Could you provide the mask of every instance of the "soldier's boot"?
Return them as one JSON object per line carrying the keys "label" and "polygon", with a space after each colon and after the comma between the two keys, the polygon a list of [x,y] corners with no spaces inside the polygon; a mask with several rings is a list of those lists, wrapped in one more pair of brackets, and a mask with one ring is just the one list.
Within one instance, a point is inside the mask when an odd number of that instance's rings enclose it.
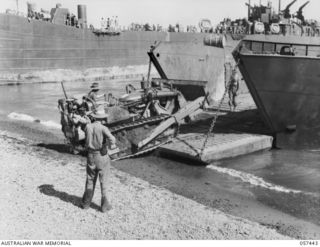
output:
{"label": "soldier's boot", "polygon": [[82,200],[81,208],[84,209],[89,209],[90,207],[91,202],[93,197],[94,191],[92,190],[86,190],[84,193]]}
{"label": "soldier's boot", "polygon": [[106,212],[112,209],[112,207],[110,203],[109,202],[106,197],[102,197],[101,202],[101,212],[105,213]]}

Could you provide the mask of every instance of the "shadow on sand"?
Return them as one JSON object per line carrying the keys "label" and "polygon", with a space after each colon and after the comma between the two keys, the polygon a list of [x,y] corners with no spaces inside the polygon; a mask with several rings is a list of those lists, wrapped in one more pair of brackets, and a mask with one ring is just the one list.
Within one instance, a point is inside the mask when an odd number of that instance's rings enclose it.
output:
{"label": "shadow on sand", "polygon": [[58,143],[40,143],[35,146],[40,147],[41,147],[46,149],[56,151],[60,153],[73,154],[79,154],[83,156],[87,155],[86,154],[85,151],[81,151],[81,150],[76,153],[72,153],[72,151],[70,147],[70,145]]}
{"label": "shadow on sand", "polygon": [[[65,202],[70,203],[77,207],[81,208],[82,198],[78,197],[79,196],[69,195],[68,193],[55,190],[53,185],[45,184],[38,187],[40,192],[40,193],[44,194],[48,196],[56,197]],[[92,202],[90,207],[98,211],[100,211],[100,208],[97,204],[93,203]]]}
{"label": "shadow on sand", "polygon": [[66,144],[58,144],[60,143],[54,144],[50,144],[40,143],[35,146],[40,147],[56,151],[60,153],[70,153],[70,146]]}

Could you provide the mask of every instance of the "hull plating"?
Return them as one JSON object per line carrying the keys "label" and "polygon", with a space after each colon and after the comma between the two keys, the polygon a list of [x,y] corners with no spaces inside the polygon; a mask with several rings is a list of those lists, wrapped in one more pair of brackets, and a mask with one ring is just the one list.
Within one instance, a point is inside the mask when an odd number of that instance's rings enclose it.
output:
{"label": "hull plating", "polygon": [[100,67],[104,67],[138,65],[148,64],[148,59],[147,52],[155,41],[183,41],[185,42],[197,40],[202,42],[204,34],[196,33],[177,33],[155,32],[124,32],[116,36],[98,36],[88,29],[79,29],[69,26],[57,25],[43,21],[33,20],[28,21],[27,18],[12,15],[0,14],[0,73],[22,73],[28,71],[58,69],[80,69]]}
{"label": "hull plating", "polygon": [[240,54],[240,62],[239,67],[243,75],[249,89],[266,122],[274,132],[283,132],[287,127],[294,126],[299,130],[310,129],[315,129],[320,126],[320,58],[284,56],[276,55],[254,55]]}

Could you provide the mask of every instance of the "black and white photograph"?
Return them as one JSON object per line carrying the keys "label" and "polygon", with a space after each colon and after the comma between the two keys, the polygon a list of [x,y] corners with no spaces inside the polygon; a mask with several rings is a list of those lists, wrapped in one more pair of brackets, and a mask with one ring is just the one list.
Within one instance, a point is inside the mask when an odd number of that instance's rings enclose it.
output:
{"label": "black and white photograph", "polygon": [[[224,244],[229,246],[269,244],[300,246],[320,246],[320,0],[49,0],[0,0],[0,246],[38,245],[43,246],[78,246],[85,239],[90,246],[106,246],[110,240],[154,240],[147,245],[163,240],[201,240],[209,246]],[[172,244],[192,243],[181,241]]]}

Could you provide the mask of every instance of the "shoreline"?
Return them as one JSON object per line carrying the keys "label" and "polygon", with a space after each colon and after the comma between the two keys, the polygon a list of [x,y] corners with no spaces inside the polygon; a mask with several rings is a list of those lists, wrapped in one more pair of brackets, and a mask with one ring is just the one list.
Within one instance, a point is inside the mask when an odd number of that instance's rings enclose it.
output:
{"label": "shoreline", "polygon": [[288,237],[278,233],[273,229],[239,217],[232,216],[214,208],[208,207],[193,200],[174,193],[162,187],[151,184],[147,181],[117,169],[115,164],[112,164],[109,196],[113,209],[105,214],[99,213],[100,189],[98,183],[91,208],[87,211],[79,208],[85,180],[85,157],[60,153],[37,146],[32,141],[20,137],[9,132],[1,132],[0,137],[0,157],[2,161],[3,178],[0,188],[4,192],[1,196],[0,215],[3,220],[0,222],[1,238],[28,239],[239,239],[288,239]]}
{"label": "shoreline", "polygon": [[0,86],[15,86],[29,84],[41,84],[56,83],[60,83],[61,81],[66,82],[91,82],[96,81],[115,80],[123,80],[136,79],[140,79],[144,76],[146,75],[140,73],[138,74],[126,74],[122,75],[102,76],[85,78],[81,78],[70,80],[65,80],[41,81],[36,81],[16,80],[9,80],[1,79],[0,82]]}
{"label": "shoreline", "polygon": [[[62,81],[67,82],[90,82],[94,81],[117,80],[140,79],[147,76],[146,74],[148,70],[148,65],[136,65],[134,66],[119,67],[97,68],[91,68],[83,70],[59,69],[49,70],[33,71],[20,74],[10,73],[12,74],[0,74],[0,86],[9,86],[16,85],[33,84],[58,83]],[[153,69],[151,72],[151,77],[157,76],[157,72]]]}

